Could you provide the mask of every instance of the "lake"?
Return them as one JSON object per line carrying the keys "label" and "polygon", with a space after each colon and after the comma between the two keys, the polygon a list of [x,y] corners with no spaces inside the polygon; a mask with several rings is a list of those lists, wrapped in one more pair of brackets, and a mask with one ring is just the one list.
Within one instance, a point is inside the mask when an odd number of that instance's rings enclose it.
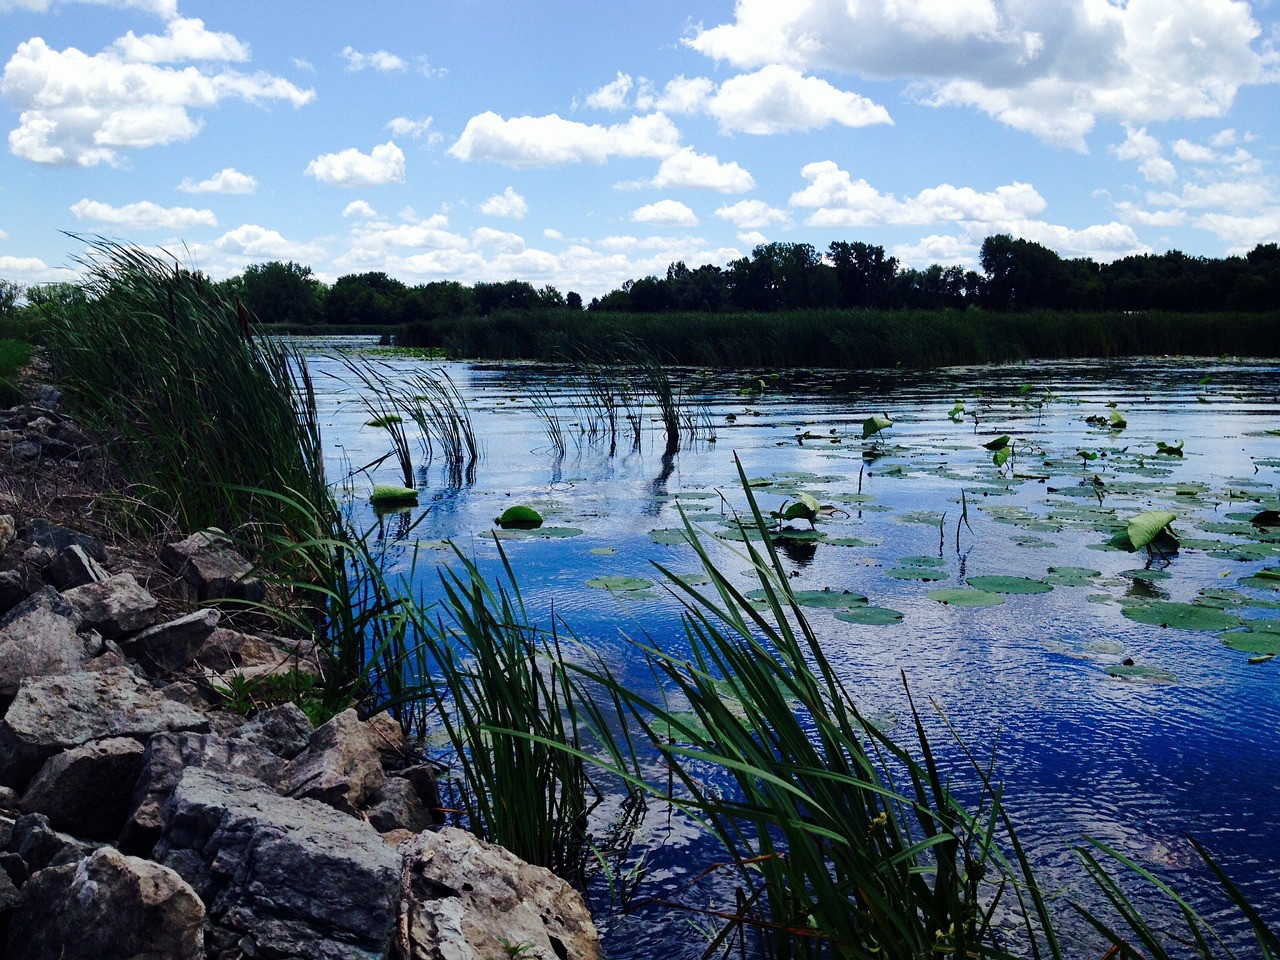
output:
{"label": "lake", "polygon": [[[613,453],[603,435],[589,436],[593,408],[581,405],[582,378],[573,368],[426,361],[389,354],[379,361],[393,377],[443,369],[466,401],[482,450],[473,472],[459,474],[414,446],[419,505],[409,513],[377,517],[366,501],[374,483],[401,482],[393,457],[341,484],[362,524],[379,525],[391,567],[407,570],[414,550],[427,595],[437,588],[431,561],[449,562],[448,540],[498,574],[494,519],[512,504],[530,505],[546,519],[541,530],[505,532],[502,544],[534,616],[559,619],[637,683],[651,682],[626,637],[681,644],[680,607],[651,563],[693,574],[697,558],[678,533],[684,513],[748,590],[753,584],[731,516],[747,505],[734,459],[740,460],[762,509],[782,511],[810,496],[825,508],[813,525],[798,518],[778,545],[795,591],[849,591],[868,599],[839,611],[826,604],[806,610],[862,711],[912,739],[901,674],[919,703],[936,702],[977,754],[993,754],[1010,811],[1047,887],[1093,900],[1072,849],[1086,835],[1105,841],[1196,897],[1209,887],[1186,833],[1202,840],[1261,906],[1280,885],[1280,662],[1264,659],[1280,638],[1280,530],[1275,520],[1280,453],[1280,366],[1217,358],[1035,363],[932,371],[674,372],[688,415],[680,451],[667,457],[657,410],[638,410],[639,448],[625,419]],[[390,447],[333,351],[350,343],[303,343],[317,386],[331,481],[383,457]],[[656,918],[652,910],[641,920],[602,917],[610,957],[698,956],[703,943],[681,916]],[[670,895],[715,856],[691,830],[675,822],[645,824],[652,895]],[[1155,511],[1170,511],[1179,549],[1125,551],[1111,544],[1130,518]],[[882,414],[892,425],[864,439],[864,421]]]}

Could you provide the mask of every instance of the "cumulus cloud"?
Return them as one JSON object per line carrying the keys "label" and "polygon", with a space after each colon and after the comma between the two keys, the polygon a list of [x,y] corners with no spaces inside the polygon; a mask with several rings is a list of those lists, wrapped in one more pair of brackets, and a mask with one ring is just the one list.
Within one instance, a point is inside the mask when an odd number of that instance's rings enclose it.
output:
{"label": "cumulus cloud", "polygon": [[197,256],[206,249],[225,255],[246,260],[294,260],[304,263],[317,260],[323,256],[323,250],[316,245],[291,242],[277,231],[254,224],[244,224],[221,236],[206,247],[193,246],[192,250]]}
{"label": "cumulus cloud", "polygon": [[1139,172],[1149,182],[1165,184],[1173,183],[1177,178],[1177,170],[1173,163],[1163,156],[1163,147],[1157,139],[1149,134],[1145,128],[1135,128],[1131,125],[1126,124],[1126,139],[1124,143],[1112,147],[1111,151],[1119,160],[1135,160],[1139,162]]}
{"label": "cumulus cloud", "polygon": [[889,254],[899,260],[902,265],[923,269],[933,265],[974,267],[978,265],[980,252],[979,245],[971,240],[947,235],[930,235],[913,244],[900,244],[890,247]]}
{"label": "cumulus cloud", "polygon": [[567,120],[555,114],[537,117],[525,116],[505,119],[492,111],[471,117],[458,140],[447,151],[460,161],[492,161],[516,168],[558,166],[586,162],[601,164],[611,157],[666,157],[678,150],[679,131],[663,113],[632,117],[626,122],[606,127]]}
{"label": "cumulus cloud", "polygon": [[36,284],[45,283],[74,281],[78,279],[76,272],[65,268],[51,267],[39,258],[7,256],[0,255],[0,276],[24,287]]}
{"label": "cumulus cloud", "polygon": [[1031,4],[1018,0],[866,0],[855,4],[840,0],[817,0],[783,5],[771,0],[737,0],[733,21],[697,31],[684,42],[708,56],[745,69],[780,64],[802,71],[833,70],[872,78],[917,78],[926,85],[928,104],[972,107],[1051,143],[1081,149],[1099,117],[1140,124],[1161,120],[1222,116],[1242,86],[1277,82],[1277,54],[1263,41],[1249,4],[1233,0],[1130,0],[1126,4],[1079,0]]}
{"label": "cumulus cloud", "polygon": [[658,172],[648,185],[659,189],[680,188],[697,188],[710,189],[725,193],[739,193],[754,189],[755,182],[751,174],[736,162],[721,162],[714,156],[698,154],[692,148],[686,147],[663,159]]}
{"label": "cumulus cloud", "polygon": [[334,186],[352,188],[386,185],[405,181],[405,154],[392,140],[384,144],[375,146],[369,154],[361,153],[357,148],[349,148],[337,153],[323,154],[310,162],[303,173],[321,182]]}
{"label": "cumulus cloud", "polygon": [[259,184],[254,177],[240,172],[234,168],[228,167],[220,171],[209,178],[201,181],[195,181],[191,178],[184,178],[177,189],[182,192],[196,194],[210,193],[240,195],[252,194]]}
{"label": "cumulus cloud", "polygon": [[387,123],[386,128],[396,136],[406,136],[416,139],[426,136],[430,141],[434,142],[441,138],[437,135],[431,134],[430,129],[434,118],[428,117],[422,120],[415,120],[405,117],[396,117]]}
{"label": "cumulus cloud", "polygon": [[74,48],[56,52],[41,37],[22,42],[4,68],[0,94],[19,114],[19,125],[8,134],[12,154],[35,163],[88,167],[118,162],[120,151],[168,144],[194,137],[202,124],[191,111],[211,108],[229,97],[255,103],[280,99],[299,107],[313,100],[314,91],[302,90],[285,80],[262,72],[247,74],[228,69],[202,70],[192,67],[178,68],[128,60],[114,49],[90,56]]}
{"label": "cumulus cloud", "polygon": [[613,111],[620,111],[627,107],[628,95],[633,86],[633,81],[632,77],[619,71],[614,81],[599,88],[587,96],[585,101],[587,106],[597,109]]}
{"label": "cumulus cloud", "polygon": [[714,212],[714,216],[730,222],[740,230],[757,229],[768,226],[789,225],[791,221],[791,215],[786,211],[775,208],[758,199],[740,201],[731,205],[723,205]]}
{"label": "cumulus cloud", "polygon": [[164,208],[150,201],[142,201],[117,207],[85,198],[70,206],[71,213],[79,219],[91,220],[136,230],[155,229],[177,230],[198,226],[217,227],[216,215],[209,209],[200,210],[184,207]]}
{"label": "cumulus cloud", "polygon": [[507,186],[502,193],[490,197],[480,205],[480,212],[487,215],[517,219],[521,219],[528,213],[528,205],[524,198],[514,190],[512,186]]}
{"label": "cumulus cloud", "polygon": [[473,244],[478,248],[488,248],[503,253],[518,253],[527,249],[524,239],[515,233],[493,229],[488,227],[482,227],[472,231],[471,238]]}
{"label": "cumulus cloud", "polygon": [[640,207],[632,212],[631,219],[636,222],[659,226],[696,226],[699,220],[693,210],[681,202],[667,199]]}
{"label": "cumulus cloud", "polygon": [[394,72],[406,69],[407,65],[402,58],[385,50],[379,50],[372,53],[362,53],[348,45],[341,51],[341,57],[345,60],[347,65],[346,69],[351,72],[360,72],[367,69],[371,69],[381,72]]}
{"label": "cumulus cloud", "polygon": [[[93,5],[106,6],[130,9],[139,9],[166,20],[177,17],[177,0],[80,0]],[[44,12],[60,2],[73,2],[73,0],[0,0],[0,12],[17,9]]]}
{"label": "cumulus cloud", "polygon": [[775,64],[725,81],[707,101],[706,110],[719,121],[723,131],[762,134],[809,130],[835,123],[853,127],[892,122],[887,109],[861,96],[837,88],[824,80],[803,74],[792,67]]}
{"label": "cumulus cloud", "polygon": [[180,18],[169,21],[165,35],[148,34],[138,38],[131,30],[113,44],[113,50],[123,61],[137,63],[172,63],[192,60],[244,62],[250,59],[249,46],[228,33],[217,33],[206,30],[203,20],[195,18]]}
{"label": "cumulus cloud", "polygon": [[663,111],[680,115],[694,114],[704,109],[715,88],[714,82],[704,77],[687,78],[683,75],[678,75],[666,84],[662,93],[653,101],[656,108]]}
{"label": "cumulus cloud", "polygon": [[831,160],[807,164],[800,172],[810,185],[790,196],[791,206],[813,209],[806,222],[811,226],[846,227],[923,225],[947,222],[997,223],[1029,219],[1042,213],[1048,204],[1031,185],[1016,182],[985,193],[945,184],[923,190],[916,197],[899,199],[892,194],[881,193],[863,179],[856,180]]}
{"label": "cumulus cloud", "polygon": [[367,202],[363,200],[355,200],[347,204],[342,213],[343,218],[376,219],[378,216],[377,211]]}

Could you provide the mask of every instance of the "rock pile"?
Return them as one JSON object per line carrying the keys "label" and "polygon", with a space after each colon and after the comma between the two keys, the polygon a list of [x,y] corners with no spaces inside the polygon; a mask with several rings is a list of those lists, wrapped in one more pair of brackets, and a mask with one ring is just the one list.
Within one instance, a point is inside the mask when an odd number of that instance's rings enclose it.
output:
{"label": "rock pile", "polygon": [[262,710],[250,719],[221,709],[216,684],[278,671],[323,669],[323,656],[310,646],[227,627],[216,603],[222,598],[257,599],[263,594],[250,565],[219,536],[204,531],[163,547],[154,570],[188,600],[186,610],[154,595],[100,540],[28,512],[13,471],[82,464],[98,456],[89,438],[57,412],[57,394],[45,388],[36,405],[0,412],[0,482],[0,540],[0,954],[16,960],[319,958],[323,960],[486,960],[511,955],[548,960],[600,957],[597,933],[579,895],[555,876],[454,828],[445,828],[432,769],[415,761],[396,722],[385,715],[364,720],[350,709],[318,727],[292,702]]}

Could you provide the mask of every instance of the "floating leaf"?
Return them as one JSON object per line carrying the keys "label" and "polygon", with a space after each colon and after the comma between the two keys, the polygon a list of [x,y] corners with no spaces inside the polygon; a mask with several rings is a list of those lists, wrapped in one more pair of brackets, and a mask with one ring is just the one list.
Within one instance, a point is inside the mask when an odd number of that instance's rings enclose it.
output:
{"label": "floating leaf", "polygon": [[418,494],[415,489],[401,486],[385,484],[380,484],[375,486],[369,500],[376,506],[407,505],[417,504]]}
{"label": "floating leaf", "polygon": [[[802,606],[823,609],[845,609],[866,604],[868,599],[866,596],[849,591],[837,591],[829,589],[821,590],[800,590],[792,592],[796,600]],[[767,600],[767,594],[762,590],[754,590],[746,594],[747,599],[757,602]]]}
{"label": "floating leaf", "polygon": [[1240,579],[1238,583],[1260,589],[1275,590],[1280,590],[1280,568],[1262,568],[1254,574]]}
{"label": "floating leaf", "polygon": [[638,577],[617,575],[592,578],[585,582],[588,587],[616,592],[646,590],[654,586],[653,581]]}
{"label": "floating leaf", "polygon": [[903,620],[903,614],[899,611],[888,608],[867,605],[839,611],[834,614],[835,619],[859,625],[880,626],[896,624]]}
{"label": "floating leaf", "polygon": [[945,571],[934,568],[928,568],[911,566],[890,569],[886,571],[886,576],[901,580],[911,580],[928,582],[939,581],[949,579],[949,574]]}
{"label": "floating leaf", "polygon": [[1170,627],[1195,631],[1220,631],[1243,625],[1244,619],[1216,608],[1186,603],[1163,601],[1151,601],[1127,605],[1121,610],[1124,616],[1134,621],[1162,627]]}
{"label": "floating leaf", "polygon": [[1118,410],[1112,409],[1109,415],[1109,427],[1113,430],[1124,430],[1127,426],[1127,420]]}
{"label": "floating leaf", "polygon": [[534,509],[526,505],[515,505],[508,508],[498,517],[494,521],[500,528],[527,530],[539,528],[543,523],[543,517]]}
{"label": "floating leaf", "polygon": [[1162,683],[1174,683],[1177,679],[1175,675],[1163,669],[1130,663],[1107,667],[1106,672],[1112,677]]}
{"label": "floating leaf", "polygon": [[862,438],[865,440],[892,426],[894,422],[886,415],[872,415],[862,422]]}
{"label": "floating leaf", "polygon": [[965,406],[963,402],[958,399],[946,416],[954,422],[959,422],[965,411]]}
{"label": "floating leaf", "polygon": [[974,576],[967,579],[968,584],[973,588],[991,593],[1015,595],[1026,595],[1046,593],[1052,591],[1052,586],[1042,581],[1029,578],[1013,576]]}
{"label": "floating leaf", "polygon": [[1161,534],[1166,532],[1170,524],[1176,519],[1176,515],[1167,511],[1148,511],[1131,518],[1127,523],[1125,532],[1128,540],[1135,550],[1141,549],[1156,540]]}
{"label": "floating leaf", "polygon": [[1224,632],[1219,635],[1225,646],[1241,652],[1262,655],[1280,655],[1280,621],[1248,621],[1248,630]]}
{"label": "floating leaf", "polygon": [[971,589],[937,589],[931,591],[927,594],[928,598],[947,605],[974,607],[984,607],[1002,604],[1005,600],[1001,596],[983,591]]}
{"label": "floating leaf", "polygon": [[367,426],[382,428],[394,425],[403,422],[401,416],[394,414],[389,414],[366,421]]}
{"label": "floating leaf", "polygon": [[1090,585],[1092,579],[1101,576],[1100,571],[1089,568],[1070,566],[1054,566],[1048,568],[1047,582],[1065,586],[1085,586]]}
{"label": "floating leaf", "polygon": [[986,449],[992,451],[998,451],[1006,449],[1010,444],[1011,436],[1006,434],[998,437],[990,441],[983,444]]}
{"label": "floating leaf", "polygon": [[527,539],[559,539],[575,537],[582,535],[584,531],[578,528],[555,526],[530,529],[513,528],[494,531],[493,536],[502,540]]}
{"label": "floating leaf", "polygon": [[661,528],[649,531],[649,537],[652,542],[663,545],[672,546],[686,545],[689,541],[687,532],[680,528]]}
{"label": "floating leaf", "polygon": [[1184,440],[1179,440],[1176,445],[1169,444],[1163,441],[1157,441],[1157,454],[1162,455],[1178,457],[1183,457]]}

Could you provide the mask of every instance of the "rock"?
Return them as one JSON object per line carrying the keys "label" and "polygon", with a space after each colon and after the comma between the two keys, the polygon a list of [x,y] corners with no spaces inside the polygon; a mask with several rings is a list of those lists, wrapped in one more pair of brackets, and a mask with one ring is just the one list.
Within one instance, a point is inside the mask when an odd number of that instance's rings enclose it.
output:
{"label": "rock", "polygon": [[366,732],[375,748],[381,752],[393,754],[398,756],[403,753],[406,740],[403,730],[399,722],[386,710],[370,718],[364,722]]}
{"label": "rock", "polygon": [[60,590],[66,590],[87,584],[106,580],[109,576],[99,563],[79,544],[72,544],[60,552],[46,572],[50,582]]}
{"label": "rock", "polygon": [[16,538],[16,529],[14,517],[11,515],[5,514],[0,516],[0,553],[3,553]]}
{"label": "rock", "polygon": [[400,885],[399,858],[367,823],[344,815],[318,802],[282,798],[261,784],[240,776],[189,769],[184,773],[166,809],[164,831],[155,851],[157,858],[183,876],[206,903],[209,960],[229,960],[243,956],[329,960],[378,960],[389,955]]}
{"label": "rock", "polygon": [[252,565],[232,549],[229,539],[212,531],[204,531],[193,534],[182,541],[166,545],[161,552],[161,561],[194,588],[197,596],[201,601],[224,598],[256,601],[263,599],[265,593],[261,582],[251,577]]}
{"label": "rock", "polygon": [[21,602],[27,595],[22,574],[16,570],[0,570],[0,617],[6,614]]}
{"label": "rock", "polygon": [[24,680],[0,725],[0,783],[16,787],[23,787],[48,757],[58,752],[95,740],[125,736],[143,740],[164,731],[208,731],[208,720],[195,710],[166,698],[128,670],[119,668],[100,672],[81,672]]}
{"label": "rock", "polygon": [[127,821],[121,834],[120,846],[128,852],[148,853],[159,837],[163,823],[163,809],[186,768],[200,768],[216,774],[231,773],[256,780],[277,791],[287,761],[250,742],[228,739],[209,734],[183,733],[160,733],[151,738],[141,759],[136,785],[127,807]]}
{"label": "rock", "polygon": [[163,673],[175,672],[191,664],[216,628],[221,616],[218,610],[206,607],[172,621],[150,627],[123,643],[126,652],[144,661]]}
{"label": "rock", "polygon": [[73,544],[81,546],[93,559],[100,563],[106,563],[108,558],[105,546],[96,538],[55,525],[43,518],[36,518],[29,523],[23,532],[23,539],[33,545],[51,549],[55,555]]}
{"label": "rock", "polygon": [[12,847],[27,869],[29,875],[47,867],[76,862],[98,849],[102,845],[74,837],[54,830],[46,817],[40,814],[29,814],[19,817],[14,823]]}
{"label": "rock", "polygon": [[310,675],[321,675],[321,656],[313,641],[292,641],[277,637],[249,635],[220,627],[213,632],[201,651],[198,662],[210,672],[220,675],[239,675],[248,679],[293,670]]}
{"label": "rock", "polygon": [[370,824],[380,833],[396,830],[408,830],[415,834],[429,828],[433,824],[431,815],[420,799],[414,786],[407,780],[400,777],[388,777],[371,799],[370,805],[365,813]]}
{"label": "rock", "polygon": [[289,702],[275,706],[262,711],[232,735],[232,739],[245,740],[287,760],[292,760],[306,748],[314,728],[310,720],[297,704]]}
{"label": "rock", "polygon": [[131,573],[114,575],[100,582],[91,583],[65,591],[62,595],[80,614],[84,626],[98,630],[105,638],[114,640],[147,628],[156,623],[158,602],[151,594],[139,585]]}
{"label": "rock", "polygon": [[8,958],[15,960],[204,960],[202,926],[206,910],[191,886],[166,867],[104,848],[74,864],[49,868],[33,875],[23,888],[8,930]]}
{"label": "rock", "polygon": [[446,827],[437,833],[423,833],[399,847],[411,894],[407,920],[412,960],[485,960],[509,955],[506,943],[524,948],[520,956],[538,960],[597,960],[602,956],[598,934],[583,901],[567,883],[544,868],[526,864],[501,847],[484,842],[459,829]]}
{"label": "rock", "polygon": [[88,658],[85,641],[77,634],[81,624],[80,616],[66,600],[50,587],[44,587],[0,618],[0,699],[11,698],[25,678],[72,672],[82,669]]}
{"label": "rock", "polygon": [[424,807],[430,814],[434,823],[438,825],[444,823],[445,819],[435,770],[429,764],[419,764],[402,769],[395,775],[409,781],[414,787]]}
{"label": "rock", "polygon": [[109,840],[118,836],[125,822],[143,761],[144,747],[138,741],[128,738],[112,738],[84,744],[57,754],[48,760],[32,780],[21,799],[22,812],[45,814],[53,828],[89,839]]}
{"label": "rock", "polygon": [[368,736],[354,709],[348,709],[314,731],[309,740],[306,750],[286,767],[283,789],[289,796],[315,799],[353,816],[382,785],[384,778],[378,752]]}

